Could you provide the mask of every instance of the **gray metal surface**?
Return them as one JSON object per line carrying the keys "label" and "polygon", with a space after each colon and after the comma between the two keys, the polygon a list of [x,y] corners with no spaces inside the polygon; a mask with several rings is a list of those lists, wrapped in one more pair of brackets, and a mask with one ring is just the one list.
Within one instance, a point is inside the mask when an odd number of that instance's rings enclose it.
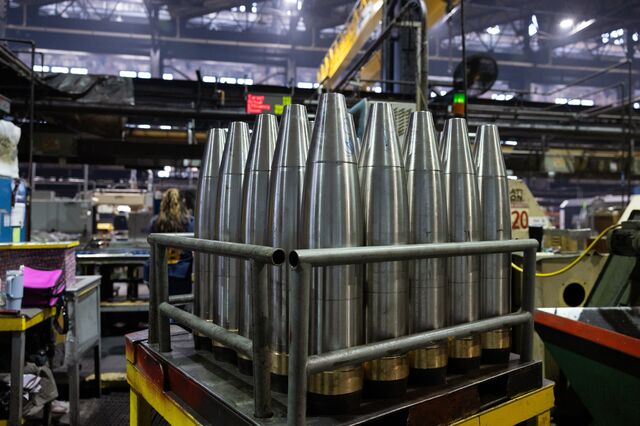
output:
{"label": "gray metal surface", "polygon": [[[220,165],[226,139],[225,129],[219,128],[213,128],[208,131],[204,155],[201,162],[200,173],[196,195],[194,232],[195,238],[213,239],[215,216],[217,209],[217,200],[216,195]],[[195,277],[193,289],[195,302],[194,307],[194,313],[204,319],[213,319],[212,312],[214,301],[215,256],[205,253],[195,253],[194,258],[194,273]]]}
{"label": "gray metal surface", "polygon": [[[267,114],[260,114],[256,119],[251,137],[251,142],[248,153],[244,176],[241,214],[242,242],[257,245],[267,245],[267,222],[269,198],[270,170],[277,137],[277,120],[275,115]],[[241,335],[251,338],[251,325],[252,311],[251,302],[252,262],[246,260],[243,265],[243,271],[239,296],[239,302],[240,316],[238,326],[238,331]]]}
{"label": "gray metal surface", "polygon": [[[217,190],[217,209],[213,239],[221,241],[242,242],[242,223],[240,214],[242,203],[242,191],[244,172],[249,144],[249,133],[247,124],[243,122],[231,122],[220,168],[220,173]],[[244,263],[240,260],[227,257],[218,257],[216,263],[215,297],[214,322],[230,330],[237,331],[239,323],[239,291]]]}
{"label": "gray metal surface", "polygon": [[[306,159],[309,143],[309,124],[305,107],[301,105],[288,105],[285,109],[279,130],[271,172],[268,218],[268,238],[267,245],[283,248],[287,252],[298,247],[299,235],[299,220]],[[289,316],[290,268],[286,265],[269,267],[269,319],[271,326],[271,350],[281,353],[288,353],[289,345]]]}
{"label": "gray metal surface", "polygon": [[[476,133],[475,158],[478,176],[479,197],[481,206],[481,227],[483,240],[511,240],[511,217],[507,176],[497,126],[492,124],[484,124],[479,127]],[[511,293],[510,295],[511,258],[510,254],[490,254],[481,256],[480,305],[480,317],[485,318],[498,315],[503,315],[510,312]]]}
{"label": "gray metal surface", "polygon": [[[362,202],[360,194],[354,141],[348,127],[348,121],[344,96],[340,94],[328,93],[321,96],[308,155],[303,194],[301,214],[302,221],[300,247],[311,248],[360,246],[364,243]],[[363,301],[362,268],[353,264],[334,267],[320,267],[312,270],[311,332],[310,353],[319,353],[360,344],[363,340]]]}
{"label": "gray metal surface", "polygon": [[[431,113],[422,111],[412,113],[406,137],[404,157],[407,179],[407,188],[409,203],[409,216],[410,242],[416,244],[447,242],[447,220],[443,178],[442,174],[434,124]],[[447,286],[446,259],[441,258],[410,261],[411,309],[410,332],[424,331],[444,327],[446,323],[446,290]]]}
{"label": "gray metal surface", "polygon": [[[376,102],[369,109],[367,124],[364,135],[358,170],[362,195],[365,226],[365,245],[370,246],[403,244],[409,244],[409,216],[406,181],[400,146],[396,135],[392,109],[388,103]],[[366,264],[365,270],[365,341],[372,342],[402,336],[407,333],[408,318],[409,292],[407,263],[403,261]]]}
{"label": "gray metal surface", "polygon": [[[447,205],[448,240],[452,242],[468,242],[479,241],[481,237],[480,209],[477,178],[470,148],[466,120],[459,118],[453,118],[447,122],[444,171],[445,181],[445,193]],[[448,309],[448,325],[478,320],[479,316],[479,297],[480,261],[479,256],[464,256],[449,259],[448,268]]]}

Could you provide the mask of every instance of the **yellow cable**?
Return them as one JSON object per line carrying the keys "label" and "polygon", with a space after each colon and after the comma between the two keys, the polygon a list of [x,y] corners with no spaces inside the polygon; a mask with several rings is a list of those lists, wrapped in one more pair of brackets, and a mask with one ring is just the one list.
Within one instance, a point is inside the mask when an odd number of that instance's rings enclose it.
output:
{"label": "yellow cable", "polygon": [[[536,277],[551,277],[559,275],[569,270],[575,266],[593,249],[600,239],[601,239],[611,230],[615,228],[620,226],[620,224],[614,224],[604,229],[584,251],[568,265],[556,271],[544,273],[536,273]],[[520,272],[523,272],[523,268],[520,267],[513,263],[511,263],[512,268]]]}

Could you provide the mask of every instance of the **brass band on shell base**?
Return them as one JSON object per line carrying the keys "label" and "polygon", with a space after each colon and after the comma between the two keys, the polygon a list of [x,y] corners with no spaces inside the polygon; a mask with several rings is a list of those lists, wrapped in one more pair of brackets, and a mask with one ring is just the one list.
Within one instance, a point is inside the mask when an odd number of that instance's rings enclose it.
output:
{"label": "brass band on shell base", "polygon": [[327,371],[311,375],[308,380],[308,392],[324,395],[337,395],[353,393],[362,389],[363,383],[363,371],[362,367],[351,368],[351,369]]}
{"label": "brass band on shell base", "polygon": [[365,378],[365,384],[364,389],[367,396],[377,398],[375,397],[388,398],[403,395],[406,391],[409,373],[409,360],[407,355],[385,357],[380,359],[369,361],[364,364]]}
{"label": "brass band on shell base", "polygon": [[327,371],[311,375],[308,380],[308,412],[313,415],[332,414],[342,414],[351,412],[357,408],[361,400],[361,396],[363,384],[363,368],[359,366],[354,368],[338,370]]}
{"label": "brass band on shell base", "polygon": [[481,354],[482,354],[480,335],[475,334],[475,335],[465,337],[450,339],[448,346],[449,353],[448,366],[449,373],[456,374],[464,374],[477,369],[480,367]]}
{"label": "brass band on shell base", "polygon": [[501,328],[503,329],[493,330],[481,334],[482,350],[482,359],[484,363],[497,364],[506,363],[509,361],[511,344],[511,330],[508,328]]}
{"label": "brass band on shell base", "polygon": [[494,330],[482,333],[481,335],[482,349],[509,349],[511,345],[511,333],[509,328],[504,328],[502,329]]}
{"label": "brass band on shell base", "polygon": [[288,388],[288,353],[278,352],[271,352],[271,388],[277,392],[286,393]]}
{"label": "brass band on shell base", "polygon": [[444,367],[447,365],[448,353],[447,347],[444,343],[439,345],[436,345],[425,348],[415,350],[409,353],[409,357],[410,367],[413,369],[435,369]]}

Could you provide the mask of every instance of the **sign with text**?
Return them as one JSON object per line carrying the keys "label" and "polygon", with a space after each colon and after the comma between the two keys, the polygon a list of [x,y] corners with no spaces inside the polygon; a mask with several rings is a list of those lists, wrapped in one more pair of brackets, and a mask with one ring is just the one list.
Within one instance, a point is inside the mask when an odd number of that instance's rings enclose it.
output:
{"label": "sign with text", "polygon": [[246,112],[250,114],[273,113],[271,114],[281,115],[284,111],[284,107],[291,104],[291,96],[278,94],[262,94],[250,93],[247,94],[246,107]]}

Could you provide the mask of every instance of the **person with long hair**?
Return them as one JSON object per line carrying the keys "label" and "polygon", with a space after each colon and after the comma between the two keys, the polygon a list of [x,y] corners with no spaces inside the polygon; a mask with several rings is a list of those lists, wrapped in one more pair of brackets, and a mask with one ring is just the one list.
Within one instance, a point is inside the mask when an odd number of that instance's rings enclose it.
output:
{"label": "person with long hair", "polygon": [[[150,233],[168,233],[193,232],[194,228],[194,223],[193,218],[189,213],[185,206],[184,202],[178,189],[171,188],[164,192],[161,201],[159,213],[151,220]],[[170,295],[189,293],[191,292],[191,278],[193,258],[191,251],[169,248],[167,253],[168,265],[169,291]]]}

